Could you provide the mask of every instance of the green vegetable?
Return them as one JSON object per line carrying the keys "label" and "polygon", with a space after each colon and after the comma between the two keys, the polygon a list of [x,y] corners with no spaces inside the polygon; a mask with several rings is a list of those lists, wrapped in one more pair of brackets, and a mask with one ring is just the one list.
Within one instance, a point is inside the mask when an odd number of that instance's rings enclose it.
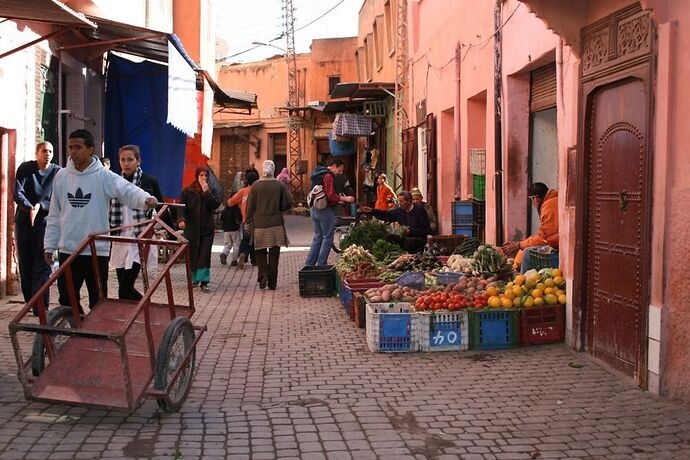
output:
{"label": "green vegetable", "polygon": [[385,261],[390,253],[399,253],[403,250],[398,244],[392,243],[382,239],[376,241],[371,250],[371,252],[375,259],[379,261]]}
{"label": "green vegetable", "polygon": [[372,220],[360,222],[352,228],[350,232],[341,242],[341,249],[345,249],[352,245],[357,245],[362,247],[367,250],[371,250],[377,240],[382,239],[388,234],[386,224],[381,221],[373,218]]}

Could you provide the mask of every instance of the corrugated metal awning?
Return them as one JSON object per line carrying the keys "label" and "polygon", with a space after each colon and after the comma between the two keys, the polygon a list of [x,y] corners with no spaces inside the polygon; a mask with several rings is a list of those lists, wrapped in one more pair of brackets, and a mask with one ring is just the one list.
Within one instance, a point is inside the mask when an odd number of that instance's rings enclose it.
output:
{"label": "corrugated metal awning", "polygon": [[92,28],[97,26],[89,20],[81,13],[75,11],[59,1],[55,0],[0,0],[0,17],[6,18],[12,20],[22,20],[65,25],[84,26]]}
{"label": "corrugated metal awning", "polygon": [[352,99],[383,99],[393,95],[395,90],[395,83],[391,82],[374,82],[364,83],[357,82],[353,83],[338,83],[331,94],[331,99],[347,98]]}

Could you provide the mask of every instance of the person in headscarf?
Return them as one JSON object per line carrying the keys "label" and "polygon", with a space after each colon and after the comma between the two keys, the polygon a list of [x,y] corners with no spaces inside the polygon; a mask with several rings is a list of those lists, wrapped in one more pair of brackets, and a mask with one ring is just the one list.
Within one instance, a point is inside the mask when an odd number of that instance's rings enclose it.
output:
{"label": "person in headscarf", "polygon": [[287,167],[284,167],[276,178],[278,180],[282,182],[286,185],[289,185],[290,180],[290,176],[289,171]]}
{"label": "person in headscarf", "polygon": [[192,282],[194,286],[199,285],[202,292],[209,292],[211,253],[215,229],[214,211],[219,207],[220,201],[215,192],[208,184],[208,168],[199,166],[195,171],[195,181],[183,190],[181,196],[181,201],[185,206],[182,216],[178,217],[178,227],[184,231],[185,238],[189,241],[188,252],[192,273]]}
{"label": "person in headscarf", "polygon": [[[118,281],[118,298],[139,301],[143,295],[137,291],[134,285],[141,268],[139,249],[135,243],[112,242],[110,258],[110,265],[115,268]],[[122,177],[155,197],[159,203],[163,201],[159,184],[156,178],[143,173],[141,166],[141,156],[139,147],[135,145],[125,145],[118,150],[118,157]],[[112,198],[109,217],[111,229],[147,220],[151,215],[150,211],[142,209],[132,209],[121,203],[117,198]],[[134,237],[141,229],[130,227],[112,233],[126,237]],[[155,246],[150,245],[147,260],[148,266],[154,266],[157,262],[157,251]]]}
{"label": "person in headscarf", "polygon": [[252,185],[248,196],[246,211],[246,223],[252,233],[258,268],[258,280],[260,290],[267,287],[272,290],[276,289],[277,285],[278,266],[280,255],[280,246],[288,246],[288,241],[283,217],[283,213],[292,208],[292,198],[286,187],[274,178],[275,165],[270,159],[263,162],[261,178]]}

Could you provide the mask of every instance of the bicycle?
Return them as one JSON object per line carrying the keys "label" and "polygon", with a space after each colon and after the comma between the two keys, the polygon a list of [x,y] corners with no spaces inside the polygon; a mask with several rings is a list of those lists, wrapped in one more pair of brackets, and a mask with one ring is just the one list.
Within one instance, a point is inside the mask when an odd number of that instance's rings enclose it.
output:
{"label": "bicycle", "polygon": [[342,253],[340,246],[342,241],[349,235],[351,230],[361,221],[369,218],[369,215],[361,213],[358,208],[355,216],[336,216],[336,220],[332,245],[332,250],[338,254]]}

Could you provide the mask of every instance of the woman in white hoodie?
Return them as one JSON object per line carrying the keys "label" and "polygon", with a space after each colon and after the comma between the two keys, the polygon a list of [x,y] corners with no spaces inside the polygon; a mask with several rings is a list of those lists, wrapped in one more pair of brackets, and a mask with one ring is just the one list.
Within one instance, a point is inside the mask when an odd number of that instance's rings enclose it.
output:
{"label": "woman in white hoodie", "polygon": [[[111,198],[117,198],[128,207],[139,209],[155,207],[157,199],[123,178],[104,168],[94,153],[95,148],[93,136],[88,130],[80,129],[70,133],[68,144],[69,159],[66,167],[60,170],[55,176],[50,210],[48,215],[44,243],[44,258],[51,266],[53,262],[53,253],[57,248],[60,263],[63,263],[90,233],[109,231],[109,207]],[[89,307],[92,308],[100,299],[98,285],[91,261],[91,251],[88,246],[71,265],[74,292],[78,303],[81,286],[86,282],[89,295]],[[110,244],[106,241],[95,241],[100,286],[103,297],[107,297],[107,279]],[[65,276],[58,278],[59,301],[61,305],[70,305]]]}

